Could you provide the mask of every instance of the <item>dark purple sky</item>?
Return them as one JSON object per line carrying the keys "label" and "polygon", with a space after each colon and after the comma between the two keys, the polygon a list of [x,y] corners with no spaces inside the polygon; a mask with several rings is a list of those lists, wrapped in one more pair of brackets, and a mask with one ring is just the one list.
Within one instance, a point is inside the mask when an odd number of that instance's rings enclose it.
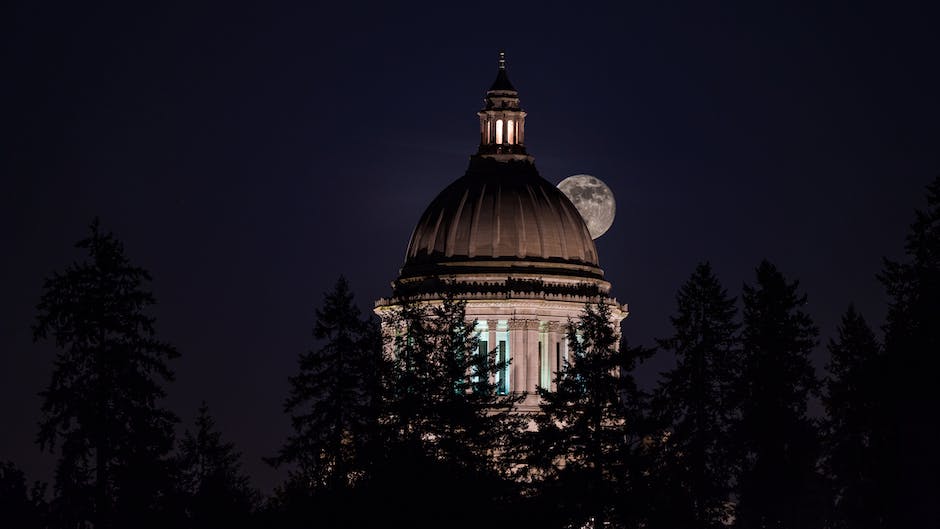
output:
{"label": "dark purple sky", "polygon": [[[181,349],[168,404],[189,424],[201,399],[207,400],[224,432],[243,452],[257,484],[267,491],[283,477],[259,460],[274,453],[289,430],[281,406],[298,354],[311,346],[312,311],[341,272],[349,278],[364,311],[390,290],[414,224],[434,195],[463,172],[478,142],[476,113],[496,72],[496,51],[507,49],[510,76],[528,113],[526,144],[543,176],[554,183],[576,172],[597,175],[613,189],[619,207],[613,228],[597,242],[601,262],[618,298],[632,307],[623,329],[631,341],[648,344],[668,332],[675,292],[699,260],[709,259],[735,296],[761,258],[771,258],[788,277],[800,279],[825,339],[851,300],[878,326],[883,318],[885,294],[874,278],[884,255],[898,257],[914,207],[923,207],[924,187],[940,170],[940,38],[936,8],[891,2],[872,6],[750,2],[649,3],[608,8],[581,3],[479,3],[460,9],[443,2],[410,8],[393,3],[313,2],[263,7],[125,2],[103,8],[76,2],[22,2],[1,17],[3,124],[1,219],[3,228],[0,297],[0,459],[13,459],[33,478],[48,479],[53,459],[34,446],[40,391],[48,382],[54,349],[32,342],[30,329],[44,276],[80,257],[72,247],[95,214],[124,241],[131,260],[153,272],[159,336]],[[642,374],[648,384],[669,359],[659,358]]]}

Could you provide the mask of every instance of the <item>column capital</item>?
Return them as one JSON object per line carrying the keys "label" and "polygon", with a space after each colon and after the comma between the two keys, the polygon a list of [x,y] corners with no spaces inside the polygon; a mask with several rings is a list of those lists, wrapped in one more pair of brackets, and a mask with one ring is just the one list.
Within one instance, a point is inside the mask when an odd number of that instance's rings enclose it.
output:
{"label": "column capital", "polygon": [[510,319],[508,322],[508,330],[525,330],[527,327],[527,322],[531,320],[517,319]]}

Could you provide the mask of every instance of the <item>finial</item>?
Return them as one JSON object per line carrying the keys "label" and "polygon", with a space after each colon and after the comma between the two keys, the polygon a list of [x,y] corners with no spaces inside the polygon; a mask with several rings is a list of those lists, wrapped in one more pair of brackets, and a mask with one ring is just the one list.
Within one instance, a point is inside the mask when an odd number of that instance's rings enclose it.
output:
{"label": "finial", "polygon": [[499,50],[499,57],[498,64],[499,70],[506,70],[506,63],[505,52],[501,50],[500,52]]}

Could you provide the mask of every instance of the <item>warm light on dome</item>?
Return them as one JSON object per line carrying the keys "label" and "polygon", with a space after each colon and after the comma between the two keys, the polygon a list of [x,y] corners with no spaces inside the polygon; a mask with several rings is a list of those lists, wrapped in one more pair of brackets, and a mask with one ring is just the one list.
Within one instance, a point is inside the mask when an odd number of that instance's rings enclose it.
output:
{"label": "warm light on dome", "polygon": [[501,53],[497,78],[486,93],[485,107],[478,112],[481,142],[464,175],[443,189],[425,210],[412,234],[398,278],[393,283],[392,297],[377,300],[375,311],[380,316],[391,314],[403,304],[417,302],[436,304],[449,297],[467,301],[466,316],[477,322],[479,352],[493,354],[498,362],[508,362],[495,379],[497,393],[525,395],[517,410],[526,413],[537,412],[540,400],[538,387],[555,390],[556,376],[568,360],[566,323],[580,316],[585,304],[601,302],[611,306],[611,325],[617,325],[627,314],[627,308],[609,296],[610,284],[605,280],[591,234],[577,207],[563,192],[540,176],[524,145],[526,113],[520,107],[518,93],[507,77],[505,54]]}

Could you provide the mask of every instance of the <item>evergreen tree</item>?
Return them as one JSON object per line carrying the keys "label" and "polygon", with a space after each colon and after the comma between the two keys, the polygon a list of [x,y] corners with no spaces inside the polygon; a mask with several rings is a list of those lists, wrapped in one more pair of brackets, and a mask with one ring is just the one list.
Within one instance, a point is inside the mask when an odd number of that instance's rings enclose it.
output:
{"label": "evergreen tree", "polygon": [[364,476],[370,463],[370,440],[374,438],[381,356],[381,336],[374,322],[361,316],[345,278],[339,277],[332,292],[325,294],[322,309],[316,309],[313,336],[322,345],[299,356],[299,373],[289,379],[290,391],[283,408],[290,414],[294,432],[276,456],[270,460],[274,465],[293,464],[291,487],[310,491],[337,490],[353,486]]}
{"label": "evergreen tree", "polygon": [[534,417],[537,428],[530,441],[529,462],[545,494],[555,505],[555,522],[564,527],[638,526],[643,510],[645,488],[642,477],[645,430],[645,399],[631,375],[637,361],[648,356],[647,351],[622,345],[608,305],[601,302],[587,305],[580,319],[569,324],[567,328],[570,359],[556,377],[556,391],[540,387],[541,413]]}
{"label": "evergreen tree", "polygon": [[780,528],[807,529],[820,526],[822,495],[824,491],[816,467],[819,449],[816,426],[807,414],[808,400],[819,388],[809,356],[817,341],[818,330],[803,309],[807,296],[798,293],[798,281],[790,282],[769,262],[763,261],[757,269],[756,286],[744,285],[744,301],[741,367],[734,389],[741,416],[735,427],[739,469],[737,494],[736,525],[743,528]]}
{"label": "evergreen tree", "polygon": [[0,462],[0,526],[22,529],[39,529],[45,527],[47,507],[44,497],[45,485],[37,482],[32,488],[28,489],[24,473],[10,461]]}
{"label": "evergreen tree", "polygon": [[906,238],[904,261],[885,260],[884,269],[879,276],[887,291],[890,300],[885,327],[885,356],[881,370],[886,387],[883,391],[885,406],[879,417],[877,440],[884,446],[878,450],[877,463],[884,472],[887,490],[892,493],[889,525],[899,527],[940,527],[940,512],[936,507],[936,498],[940,496],[940,456],[936,448],[940,435],[940,426],[934,417],[940,404],[940,388],[935,379],[934,357],[940,349],[940,254],[940,175],[927,186],[927,209],[916,211],[915,219]]}
{"label": "evergreen tree", "polygon": [[155,301],[145,284],[151,280],[147,271],[130,263],[120,242],[111,233],[103,234],[96,219],[90,227],[90,235],[75,245],[88,252],[89,259],[69,266],[64,273],[55,273],[45,281],[34,331],[36,340],[52,337],[58,350],[50,383],[41,394],[43,401],[38,441],[43,449],[60,451],[56,469],[56,510],[65,525],[76,528],[93,524],[96,529],[132,525],[139,527],[159,524],[164,495],[169,488],[170,464],[168,455],[173,445],[173,426],[177,418],[158,404],[165,395],[162,383],[174,379],[166,361],[179,355],[172,346],[155,338],[154,319],[145,312]]}
{"label": "evergreen tree", "polygon": [[508,361],[497,361],[495,351],[480,351],[480,343],[475,321],[466,319],[466,303],[446,298],[442,303],[433,306],[414,304],[404,306],[388,320],[387,327],[392,333],[386,353],[389,367],[384,381],[385,403],[383,410],[383,426],[388,442],[402,446],[417,447],[433,459],[461,468],[490,471],[502,468],[499,458],[510,437],[522,426],[522,420],[512,411],[522,396],[502,395],[498,390],[499,375],[508,365]]}
{"label": "evergreen tree", "polygon": [[660,349],[674,353],[678,362],[675,368],[664,374],[655,395],[654,404],[655,412],[669,434],[658,449],[659,466],[655,480],[669,491],[670,500],[659,513],[666,527],[720,528],[730,514],[728,506],[732,476],[728,451],[730,426],[735,414],[729,394],[735,371],[738,352],[735,299],[729,297],[707,263],[701,263],[677,294],[677,314],[671,318],[675,334],[659,341]]}
{"label": "evergreen tree", "polygon": [[390,331],[386,351],[388,365],[383,384],[385,396],[382,412],[383,444],[382,466],[371,484],[372,496],[393,513],[389,519],[383,510],[382,516],[386,524],[416,526],[478,526],[482,520],[467,515],[483,503],[495,508],[507,490],[501,474],[511,460],[510,440],[523,426],[523,418],[512,410],[522,397],[498,394],[498,375],[509,363],[497,360],[495,351],[481,351],[476,322],[467,320],[464,302],[446,298],[442,303],[431,306],[420,304],[405,305],[387,317],[386,328]]}
{"label": "evergreen tree", "polygon": [[831,357],[827,368],[826,389],[822,399],[827,413],[827,426],[825,436],[825,469],[833,482],[835,503],[831,527],[837,529],[886,529],[883,483],[875,465],[876,445],[875,421],[880,405],[882,383],[880,370],[881,350],[872,331],[854,306],[850,306],[842,319],[837,340],[830,340],[828,346]]}
{"label": "evergreen tree", "polygon": [[252,488],[248,477],[241,470],[241,454],[236,451],[233,442],[224,442],[204,401],[198,410],[195,432],[186,431],[180,445],[179,461],[180,485],[184,497],[188,526],[192,528],[249,527],[258,495]]}

